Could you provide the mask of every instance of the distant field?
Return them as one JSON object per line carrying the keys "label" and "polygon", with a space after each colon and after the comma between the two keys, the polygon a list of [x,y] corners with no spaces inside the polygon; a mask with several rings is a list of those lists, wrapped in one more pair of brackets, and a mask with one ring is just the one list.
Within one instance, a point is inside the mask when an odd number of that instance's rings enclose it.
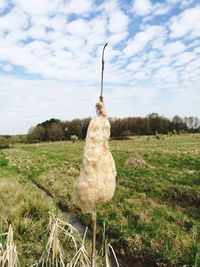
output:
{"label": "distant field", "polygon": [[[200,134],[190,135],[165,136],[162,140],[144,137],[134,137],[130,140],[124,141],[111,141],[110,146],[117,166],[117,186],[115,196],[112,201],[98,208],[98,231],[100,239],[103,224],[105,220],[108,238],[120,256],[128,259],[141,258],[148,263],[148,267],[165,263],[169,266],[200,266]],[[34,187],[32,181],[46,190],[54,199],[55,203],[71,212],[85,225],[90,225],[91,219],[88,214],[83,215],[73,202],[73,187],[74,179],[78,176],[82,160],[84,143],[59,142],[61,143],[45,143],[37,145],[19,145],[14,148],[0,151],[0,223],[3,230],[7,229],[8,222],[12,222],[18,247],[22,266],[30,266],[41,254],[43,247],[39,244],[41,240],[46,238],[44,227],[48,220],[48,211],[53,211],[61,216],[60,210],[56,210],[55,206],[43,199],[38,189]],[[133,157],[145,160],[149,167],[131,168],[125,166],[125,162],[129,157]]]}

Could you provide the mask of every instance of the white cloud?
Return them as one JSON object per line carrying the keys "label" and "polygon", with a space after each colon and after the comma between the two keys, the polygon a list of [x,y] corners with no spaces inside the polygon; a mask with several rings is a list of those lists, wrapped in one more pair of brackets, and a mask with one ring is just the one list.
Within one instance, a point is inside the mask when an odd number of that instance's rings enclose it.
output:
{"label": "white cloud", "polygon": [[77,54],[79,53],[81,49],[84,45],[85,41],[84,38],[76,36],[70,35],[65,35],[67,36],[63,36],[57,39],[53,40],[50,46],[52,49],[52,50],[56,51],[68,48],[67,49],[72,52],[76,52],[77,50]]}
{"label": "white cloud", "polygon": [[14,7],[9,13],[5,15],[0,17],[0,31],[7,32],[23,29],[25,29],[28,25],[28,15],[23,12],[19,7]]}
{"label": "white cloud", "polygon": [[156,38],[156,39],[152,41],[152,46],[154,49],[158,49],[163,47],[165,42],[165,38],[163,37],[159,38]]}
{"label": "white cloud", "polygon": [[[100,5],[90,0],[52,0],[37,1],[13,0],[14,7],[0,15],[0,65],[2,72],[0,79],[0,95],[2,100],[0,105],[1,121],[0,125],[7,125],[8,132],[12,132],[12,126],[8,125],[9,120],[15,125],[13,129],[16,133],[18,128],[21,132],[40,121],[53,117],[64,119],[90,115],[99,92],[99,82],[101,70],[101,59],[102,47],[105,42],[109,43],[105,53],[105,97],[109,103],[107,113],[111,116],[145,115],[158,107],[158,112],[166,109],[165,115],[169,114],[166,94],[174,98],[179,97],[174,93],[178,91],[182,97],[183,90],[192,91],[199,83],[200,74],[198,20],[198,6],[186,10],[174,17],[168,12],[175,6],[182,8],[180,0],[168,0],[164,2],[135,1],[135,10],[133,15],[132,3],[122,4],[122,1],[114,0],[102,1]],[[194,105],[191,109],[195,113],[198,109],[198,105]],[[169,13],[165,18],[157,16]],[[24,80],[33,76],[35,80]],[[183,102],[185,107],[187,103],[184,97]],[[154,18],[153,23],[146,22]],[[173,40],[173,34],[179,40]],[[14,78],[10,75],[26,78]],[[0,7],[5,1],[0,0]],[[182,29],[177,28],[179,22]],[[140,103],[144,103],[141,110]],[[136,14],[144,17],[138,18]],[[197,98],[200,93],[195,93]],[[25,119],[21,119],[25,113]],[[179,36],[185,38],[180,40]],[[7,70],[6,77],[3,77]],[[89,103],[89,108],[85,103]],[[185,111],[183,106],[181,111]],[[174,112],[173,107],[170,112]]]}
{"label": "white cloud", "polygon": [[4,71],[8,72],[12,71],[12,65],[10,64],[5,64],[7,65],[3,66]]}
{"label": "white cloud", "polygon": [[172,19],[169,27],[171,31],[171,32],[170,36],[173,38],[177,38],[185,36],[186,34],[190,34],[188,35],[193,38],[195,37],[199,37],[200,35],[200,6],[198,6],[193,8],[187,9],[177,16]]}
{"label": "white cloud", "polygon": [[94,104],[99,93],[93,87],[70,84],[66,85],[66,83],[52,80],[41,81],[39,80],[27,80],[12,78],[0,77],[1,88],[0,89],[0,97],[5,100],[0,107],[1,116],[0,133],[26,133],[30,127],[37,124],[37,123],[53,117],[59,118],[64,120],[73,118],[87,116],[95,114]]}
{"label": "white cloud", "polygon": [[82,37],[86,37],[89,33],[91,28],[90,29],[90,25],[87,23],[88,22],[82,19],[78,19],[76,20],[75,20],[67,24],[67,30],[70,34],[75,35]]}
{"label": "white cloud", "polygon": [[141,16],[145,16],[144,19],[145,22],[152,19],[156,16],[163,15],[169,12],[170,10],[173,6],[171,4],[173,3],[162,3],[158,2],[154,4],[149,0],[135,0],[133,3],[133,11],[136,15]]}
{"label": "white cloud", "polygon": [[110,13],[119,9],[119,4],[117,0],[105,0],[107,1],[103,1],[102,4],[101,3],[98,9],[100,11],[105,11],[105,12],[108,16],[109,14]]}
{"label": "white cloud", "polygon": [[154,16],[157,15],[163,15],[167,13],[168,13],[171,8],[171,6],[164,4],[160,3],[156,3],[154,6],[153,10],[153,14]]}
{"label": "white cloud", "polygon": [[174,4],[178,4],[184,1],[185,0],[167,0],[168,5],[169,4],[173,4],[174,6]]}
{"label": "white cloud", "polygon": [[41,40],[47,40],[48,38],[48,36],[44,26],[37,26],[35,25],[33,26],[29,29],[24,32],[25,36],[28,38],[36,39]]}
{"label": "white cloud", "polygon": [[129,40],[129,41],[126,48],[124,49],[124,53],[128,56],[130,56],[139,52],[144,49],[146,45],[156,37],[157,37],[163,33],[164,29],[162,26],[148,26],[145,31],[139,32],[138,32],[132,40]]}
{"label": "white cloud", "polygon": [[107,38],[110,45],[111,44],[116,44],[123,40],[128,36],[128,32],[124,32],[120,33],[117,33],[112,35]]}
{"label": "white cloud", "polygon": [[143,64],[143,62],[142,61],[138,59],[137,61],[134,61],[127,66],[127,69],[132,71],[136,71],[140,70],[140,69]]}
{"label": "white cloud", "polygon": [[63,12],[67,14],[82,14],[87,13],[91,11],[92,11],[94,3],[90,0],[67,0],[69,1],[64,1],[64,3],[60,5],[59,10],[61,12]]}
{"label": "white cloud", "polygon": [[141,71],[138,72],[137,71],[134,75],[134,78],[138,80],[145,80],[145,79],[147,76],[145,72]]}
{"label": "white cloud", "polygon": [[50,14],[48,15],[54,14],[57,12],[59,5],[61,2],[61,0],[27,0],[14,0],[14,3],[27,13],[32,16],[33,15],[45,15]]}
{"label": "white cloud", "polygon": [[170,82],[176,82],[177,80],[177,75],[178,75],[176,71],[170,67],[166,66],[168,67],[162,67],[159,69],[157,71],[154,76],[154,79],[157,80],[165,81]]}
{"label": "white cloud", "polygon": [[176,59],[175,63],[173,64],[176,66],[182,66],[195,59],[195,54],[192,52],[185,52],[180,54],[179,54],[177,58]]}
{"label": "white cloud", "polygon": [[28,48],[31,54],[36,55],[38,59],[44,60],[51,55],[49,49],[48,50],[49,45],[45,42],[41,41],[34,41],[32,42],[27,45],[26,44],[26,48]]}
{"label": "white cloud", "polygon": [[[95,103],[99,95],[99,89],[93,86],[72,83],[68,83],[68,85],[64,82],[53,80],[28,80],[18,79],[11,77],[0,77],[1,88],[0,89],[0,96],[4,101],[0,108],[1,115],[0,133],[8,134],[21,133],[26,133],[31,126],[50,118],[58,118],[63,120],[72,119],[76,117],[82,118],[83,117],[95,116]],[[111,90],[105,90],[106,105],[109,116],[127,116],[131,113],[133,114],[132,104],[131,104],[130,100],[137,99],[137,103],[147,103],[153,99],[157,94],[152,88],[134,87],[132,86],[125,89],[118,86]],[[126,108],[118,109],[119,105],[121,106],[122,102],[126,102]],[[137,109],[137,104],[135,104],[135,112]],[[144,110],[144,115],[147,110]]]}
{"label": "white cloud", "polygon": [[8,3],[4,0],[0,0],[0,13],[2,11],[7,7]]}
{"label": "white cloud", "polygon": [[50,16],[44,15],[32,15],[30,19],[31,19],[31,26],[34,27],[40,28],[40,27],[44,28],[47,27],[53,30],[63,32],[66,30],[67,21],[67,17],[63,13],[61,14],[57,14],[54,16],[48,17]]}
{"label": "white cloud", "polygon": [[200,47],[196,47],[193,51],[194,53],[199,54],[200,54]]}
{"label": "white cloud", "polygon": [[133,4],[133,12],[136,13],[136,14],[141,16],[150,14],[151,13],[153,8],[152,4],[150,0],[135,0]]}
{"label": "white cloud", "polygon": [[57,15],[52,18],[49,20],[49,24],[48,26],[54,30],[57,31],[64,32],[66,30],[67,20],[66,16],[64,14],[60,15],[62,14],[58,15]]}
{"label": "white cloud", "polygon": [[173,57],[160,57],[162,58],[158,58],[152,62],[153,63],[148,64],[148,67],[153,70],[155,70],[161,67],[165,66],[169,66],[172,62],[174,60]]}
{"label": "white cloud", "polygon": [[188,7],[189,6],[195,2],[195,0],[181,0],[180,3],[181,7],[184,8]]}
{"label": "white cloud", "polygon": [[176,41],[176,42],[169,43],[162,47],[162,49],[161,49],[164,55],[166,56],[170,56],[178,54],[182,52],[186,49],[185,45],[180,41]]}
{"label": "white cloud", "polygon": [[5,35],[5,33],[2,37],[2,40],[0,44],[0,47],[2,48],[6,47],[4,48],[13,47],[11,46],[18,44],[16,43],[20,42],[20,40],[24,39],[26,35],[25,35],[24,31],[20,29],[15,29],[17,30],[11,31]]}
{"label": "white cloud", "polygon": [[115,44],[122,41],[124,39],[125,39],[128,33],[129,16],[122,10],[117,0],[107,0],[109,1],[105,1],[97,7],[97,11],[102,13],[101,14],[101,19],[103,19],[105,23],[104,28],[107,34],[107,36],[105,36],[104,43],[107,41],[111,42],[111,44]]}
{"label": "white cloud", "polygon": [[185,70],[185,74],[188,73],[186,74],[190,73],[190,74],[198,72],[200,70],[199,65],[200,67],[200,59],[198,56],[197,58],[195,57],[193,61],[192,61],[186,66]]}
{"label": "white cloud", "polygon": [[195,40],[190,42],[187,47],[189,48],[200,47],[200,39],[195,39]]}
{"label": "white cloud", "polygon": [[113,12],[110,17],[108,27],[110,32],[115,33],[125,32],[127,31],[128,21],[128,16],[126,15],[121,11],[115,11],[117,12]]}

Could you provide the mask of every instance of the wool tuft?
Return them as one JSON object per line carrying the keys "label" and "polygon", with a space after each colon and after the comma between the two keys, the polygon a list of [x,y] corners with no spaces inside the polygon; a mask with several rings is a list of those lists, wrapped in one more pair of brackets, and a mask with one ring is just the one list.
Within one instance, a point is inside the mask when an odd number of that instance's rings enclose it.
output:
{"label": "wool tuft", "polygon": [[115,179],[116,173],[115,163],[113,158],[108,144],[110,135],[110,123],[106,117],[106,113],[104,105],[101,101],[98,101],[96,105],[97,113],[98,116],[92,119],[88,127],[85,145],[84,149],[83,162],[79,177],[78,178],[75,183],[75,200],[84,212],[88,212],[93,213],[97,204],[109,201],[113,196],[114,194],[116,183]]}

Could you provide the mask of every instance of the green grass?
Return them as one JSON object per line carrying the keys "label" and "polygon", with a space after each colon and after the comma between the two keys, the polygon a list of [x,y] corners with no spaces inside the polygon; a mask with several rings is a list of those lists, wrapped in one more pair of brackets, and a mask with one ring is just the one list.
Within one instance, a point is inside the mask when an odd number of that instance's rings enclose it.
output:
{"label": "green grass", "polygon": [[[131,140],[110,142],[112,152],[115,159],[117,170],[117,185],[115,195],[111,202],[101,205],[98,209],[98,233],[100,234],[103,222],[106,221],[108,238],[118,252],[129,257],[142,257],[153,262],[159,262],[184,266],[199,266],[200,232],[200,144],[199,135],[192,135],[173,136],[167,137],[163,140],[154,140],[146,141],[146,137],[135,137]],[[88,214],[83,214],[73,201],[73,188],[74,180],[78,176],[82,160],[84,142],[75,143],[63,142],[61,143],[41,144],[37,147],[36,145],[26,145],[3,151],[0,157],[0,195],[5,197],[0,199],[0,212],[4,215],[0,217],[3,222],[8,219],[13,221],[15,225],[19,225],[19,238],[20,251],[25,251],[25,255],[30,255],[34,258],[41,250],[38,240],[42,238],[42,233],[36,240],[29,240],[30,234],[25,231],[26,223],[33,225],[36,221],[40,228],[46,219],[49,204],[44,202],[37,194],[36,190],[32,188],[31,179],[45,188],[54,198],[55,202],[67,207],[69,211],[73,213],[86,225],[90,225],[91,219]],[[125,161],[131,156],[144,159],[151,167],[147,168],[132,169],[125,166]],[[27,218],[28,222],[18,223],[19,219]],[[31,199],[36,198],[35,202],[26,200],[27,196]],[[20,245],[20,237],[23,241],[23,245]],[[35,244],[38,251],[30,244]],[[21,192],[15,195],[14,191]],[[8,197],[13,194],[14,198]],[[18,203],[16,207],[13,203]],[[35,231],[32,235],[34,239]]]}
{"label": "green grass", "polygon": [[[21,267],[30,266],[36,262],[41,256],[44,250],[44,245],[48,237],[47,229],[49,218],[49,212],[53,212],[62,218],[62,215],[54,205],[45,201],[38,189],[34,187],[31,181],[27,179],[26,172],[21,172],[15,165],[11,166],[8,164],[9,160],[5,158],[5,153],[0,152],[0,162],[3,163],[0,167],[0,245],[5,243],[5,241],[1,234],[7,232],[10,224],[11,224],[14,230],[14,242],[16,243]],[[67,252],[72,253],[69,248]],[[70,256],[67,253],[66,257]]]}

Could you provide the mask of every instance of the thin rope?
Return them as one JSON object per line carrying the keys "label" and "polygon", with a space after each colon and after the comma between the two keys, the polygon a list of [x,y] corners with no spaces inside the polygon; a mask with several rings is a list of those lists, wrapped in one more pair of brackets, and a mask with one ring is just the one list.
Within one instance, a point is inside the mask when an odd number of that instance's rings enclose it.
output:
{"label": "thin rope", "polygon": [[103,79],[104,65],[105,61],[104,63],[104,53],[105,49],[108,44],[109,43],[106,43],[103,48],[102,55],[102,64],[101,79],[101,90],[100,97],[100,101],[103,102]]}

